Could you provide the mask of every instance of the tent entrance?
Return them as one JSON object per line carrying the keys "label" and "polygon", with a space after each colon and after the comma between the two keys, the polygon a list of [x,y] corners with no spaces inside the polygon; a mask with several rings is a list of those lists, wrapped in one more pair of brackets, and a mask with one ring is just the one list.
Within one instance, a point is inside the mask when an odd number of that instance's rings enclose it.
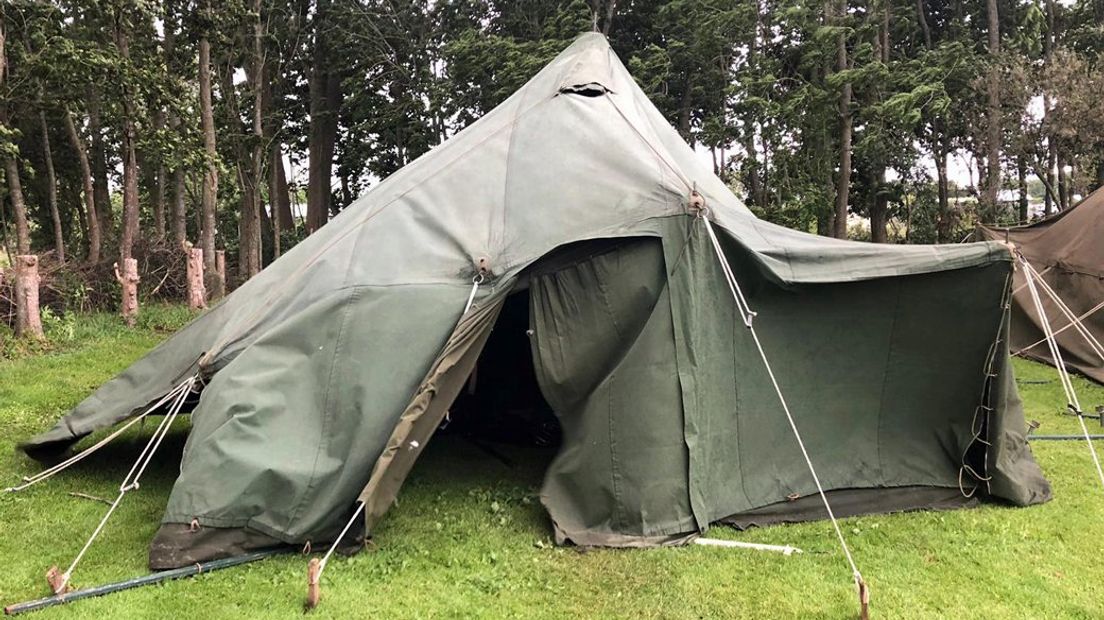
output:
{"label": "tent entrance", "polygon": [[508,296],[470,377],[450,408],[448,416],[439,428],[443,436],[463,437],[487,449],[487,442],[543,448],[559,447],[561,433],[560,426],[551,407],[543,397],[535,373],[530,341],[529,290],[519,290]]}

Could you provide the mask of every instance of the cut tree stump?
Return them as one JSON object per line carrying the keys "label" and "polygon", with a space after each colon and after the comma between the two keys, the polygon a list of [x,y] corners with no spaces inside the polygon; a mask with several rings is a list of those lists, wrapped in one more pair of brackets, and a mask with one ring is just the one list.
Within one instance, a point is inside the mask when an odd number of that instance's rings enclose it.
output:
{"label": "cut tree stump", "polygon": [[17,255],[15,259],[16,275],[15,280],[16,314],[16,336],[43,339],[44,335],[39,306],[39,287],[40,279],[38,271],[38,255]]}
{"label": "cut tree stump", "polygon": [[187,296],[189,308],[193,310],[203,309],[207,307],[206,298],[207,294],[204,282],[203,252],[201,248],[195,248],[186,242],[185,247],[187,259],[186,265],[187,281]]}
{"label": "cut tree stump", "polygon": [[128,326],[134,327],[138,311],[138,284],[140,280],[137,270],[137,260],[133,258],[128,258],[123,261],[123,270],[120,274],[118,262],[114,264],[115,275],[122,288],[122,296],[121,315]]}

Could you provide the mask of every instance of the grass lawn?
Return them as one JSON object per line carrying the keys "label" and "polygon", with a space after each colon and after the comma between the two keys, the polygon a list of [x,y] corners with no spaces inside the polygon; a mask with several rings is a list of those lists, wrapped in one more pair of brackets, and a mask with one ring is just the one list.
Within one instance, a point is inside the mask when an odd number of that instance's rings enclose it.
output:
{"label": "grass lawn", "polygon": [[[321,617],[468,617],[852,618],[858,609],[850,575],[827,522],[779,526],[740,533],[719,528],[710,535],[797,546],[807,553],[793,556],[696,546],[647,550],[579,550],[551,545],[550,526],[537,498],[543,467],[551,455],[513,446],[500,449],[519,464],[512,468],[460,439],[434,441],[404,487],[399,504],[380,525],[373,550],[331,562],[324,577],[322,605],[310,615]],[[1104,618],[1104,497],[1083,442],[1033,443],[1035,454],[1052,483],[1055,499],[1046,505],[1024,509],[988,505],[973,510],[863,517],[843,521],[853,552],[872,589],[872,615],[883,618]],[[0,365],[0,473],[4,487],[38,468],[15,451],[16,443],[53,425],[57,417],[188,319],[180,308],[148,308],[139,329],[127,330],[106,314],[50,323],[52,344],[40,350],[15,350],[10,344]],[[0,603],[7,604],[48,594],[43,573],[50,564],[68,565],[107,507],[69,494],[74,491],[111,499],[151,428],[129,434],[70,471],[19,494],[0,494]],[[36,617],[187,617],[208,620],[225,617],[302,617],[307,558],[295,554],[194,578],[83,601],[37,613]],[[147,546],[156,529],[179,462],[187,422],[182,422],[143,480],[141,489],[128,496],[72,577],[76,588],[145,574]],[[1054,369],[1017,359],[1015,365],[1028,418],[1042,422],[1041,434],[1077,433],[1076,420],[1059,415],[1064,402]],[[1076,380],[1085,409],[1104,402],[1104,389]]]}

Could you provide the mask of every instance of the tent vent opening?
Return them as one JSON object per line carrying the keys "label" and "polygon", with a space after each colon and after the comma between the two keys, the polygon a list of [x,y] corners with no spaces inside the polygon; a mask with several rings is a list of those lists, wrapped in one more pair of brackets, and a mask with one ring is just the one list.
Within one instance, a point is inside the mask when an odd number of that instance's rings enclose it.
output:
{"label": "tent vent opening", "polygon": [[562,86],[559,93],[568,94],[574,94],[586,97],[599,97],[613,92],[600,83],[592,82],[579,84]]}
{"label": "tent vent opening", "polygon": [[479,444],[493,443],[542,448],[558,448],[561,438],[560,425],[550,406],[545,400],[537,382],[530,345],[529,328],[529,291],[519,291],[508,297],[472,375],[450,409],[448,418],[439,431],[443,434],[463,437]]}

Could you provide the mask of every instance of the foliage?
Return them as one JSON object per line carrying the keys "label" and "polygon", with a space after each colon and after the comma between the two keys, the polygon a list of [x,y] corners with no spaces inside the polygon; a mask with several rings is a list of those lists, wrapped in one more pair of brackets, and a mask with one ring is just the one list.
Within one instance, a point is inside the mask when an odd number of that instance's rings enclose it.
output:
{"label": "foliage", "polygon": [[[200,233],[198,212],[207,159],[200,130],[197,75],[199,40],[211,43],[219,185],[215,236],[234,280],[242,237],[241,214],[254,186],[262,196],[263,261],[275,259],[275,204],[293,203],[279,233],[281,252],[305,236],[304,205],[324,191],[331,214],[502,102],[581,32],[598,27],[661,112],[760,217],[802,230],[826,232],[835,201],[843,147],[840,101],[844,86],[851,88],[852,168],[847,205],[852,216],[884,218],[890,242],[957,241],[963,228],[981,218],[1017,222],[1024,207],[1012,201],[980,215],[974,205],[983,185],[990,121],[1001,123],[1000,165],[1003,187],[1017,192],[1037,183],[1058,209],[1104,182],[1104,124],[1096,94],[1103,86],[1104,12],[1094,0],[1018,0],[998,3],[1001,53],[987,50],[987,3],[976,0],[920,2],[909,0],[639,0],[629,3],[609,0],[385,2],[381,0],[148,0],[56,0],[2,3],[6,68],[0,84],[0,154],[17,158],[36,250],[53,245],[39,112],[47,117],[67,256],[81,256],[90,243],[79,160],[62,121],[71,113],[89,155],[109,265],[118,236],[123,132],[129,121],[135,128],[139,155],[142,235],[157,238],[177,199],[183,205],[184,237],[196,242]],[[275,150],[289,187],[272,192],[273,158],[266,156],[258,180],[251,165],[257,87],[254,26],[261,28],[263,150]],[[10,250],[13,215],[7,182],[0,189],[0,232]],[[329,174],[317,153],[333,141],[331,182],[306,191],[308,174]],[[989,120],[985,82],[991,68],[999,74],[999,116]],[[972,161],[970,182],[956,185],[946,169],[954,161]],[[336,76],[328,109],[312,89],[327,75]],[[119,37],[130,41],[129,59],[120,54]],[[183,184],[178,198],[174,181],[179,171]]]}

